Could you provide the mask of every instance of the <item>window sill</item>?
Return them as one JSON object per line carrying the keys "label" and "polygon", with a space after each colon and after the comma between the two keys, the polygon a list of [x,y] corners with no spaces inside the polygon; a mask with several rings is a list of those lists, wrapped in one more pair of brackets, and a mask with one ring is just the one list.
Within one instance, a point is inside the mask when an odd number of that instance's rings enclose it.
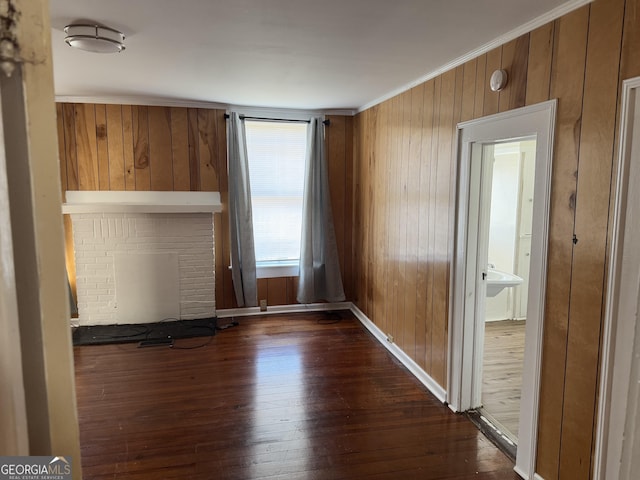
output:
{"label": "window sill", "polygon": [[[266,278],[297,277],[299,274],[299,260],[292,260],[294,261],[272,262],[261,262],[256,265],[256,275],[257,279]],[[230,265],[228,269],[232,269]]]}
{"label": "window sill", "polygon": [[261,262],[256,265],[256,274],[257,278],[267,278],[290,277],[294,277],[299,275],[299,263],[298,259],[293,261],[277,262]]}

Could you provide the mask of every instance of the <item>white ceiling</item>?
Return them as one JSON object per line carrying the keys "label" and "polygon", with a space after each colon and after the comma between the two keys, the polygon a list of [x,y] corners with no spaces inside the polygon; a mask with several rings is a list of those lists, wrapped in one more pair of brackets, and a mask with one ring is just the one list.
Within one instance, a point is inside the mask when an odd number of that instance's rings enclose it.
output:
{"label": "white ceiling", "polygon": [[[324,110],[361,108],[430,75],[466,55],[496,40],[513,36],[523,25],[531,26],[587,1],[583,0],[175,0],[50,0],[55,87],[57,97],[111,98],[122,102],[209,102],[226,105]],[[119,54],[95,54],[73,49],[64,43],[64,25],[81,20],[91,20],[120,30],[126,35],[126,50]]]}

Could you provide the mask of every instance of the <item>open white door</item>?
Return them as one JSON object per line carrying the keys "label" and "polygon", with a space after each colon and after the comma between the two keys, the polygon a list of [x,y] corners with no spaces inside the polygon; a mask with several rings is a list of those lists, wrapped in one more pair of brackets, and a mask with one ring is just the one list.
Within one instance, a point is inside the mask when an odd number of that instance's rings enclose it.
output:
{"label": "open white door", "polygon": [[546,274],[551,165],[556,106],[555,100],[467,122],[458,125],[458,159],[459,165],[456,231],[456,242],[452,280],[450,347],[448,401],[453,411],[465,411],[478,406],[478,373],[482,356],[479,346],[482,336],[476,314],[485,294],[481,281],[484,272],[479,262],[485,262],[481,254],[483,213],[480,202],[483,185],[482,164],[483,150],[492,144],[519,139],[536,139],[536,144],[533,219],[525,343],[524,364],[520,409],[519,436],[515,470],[523,479],[533,478],[535,469],[542,335]]}

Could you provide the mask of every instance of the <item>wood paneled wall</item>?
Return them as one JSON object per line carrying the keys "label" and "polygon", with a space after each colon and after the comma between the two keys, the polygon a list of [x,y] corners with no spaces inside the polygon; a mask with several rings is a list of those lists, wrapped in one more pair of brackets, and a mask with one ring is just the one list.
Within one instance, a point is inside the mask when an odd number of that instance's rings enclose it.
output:
{"label": "wood paneled wall", "polygon": [[[620,85],[622,80],[640,75],[640,0],[598,0],[357,115],[355,123],[355,287],[354,299],[359,307],[436,381],[446,387],[449,314],[448,305],[454,238],[456,165],[455,152],[455,128],[459,122],[555,98],[559,99],[553,165],[547,292],[544,325],[543,359],[537,471],[545,479],[581,480],[590,478],[596,416],[600,343],[611,204]],[[487,87],[491,73],[501,67],[509,72],[509,85],[496,94]]]}
{"label": "wood paneled wall", "polygon": [[[220,191],[224,212],[214,215],[216,273],[216,307],[220,309],[236,307],[229,265],[230,259],[229,238],[226,124],[223,110],[149,106],[58,103],[57,108],[59,147],[62,190],[97,190]],[[353,177],[353,117],[330,116],[331,125],[326,128],[326,138],[333,209],[342,270],[347,295],[351,295],[353,266],[350,252],[352,247]],[[297,278],[274,278],[258,280],[259,299],[267,299],[268,305],[295,304]],[[75,288],[75,272],[70,218],[65,218],[67,255],[67,265],[71,283]]]}

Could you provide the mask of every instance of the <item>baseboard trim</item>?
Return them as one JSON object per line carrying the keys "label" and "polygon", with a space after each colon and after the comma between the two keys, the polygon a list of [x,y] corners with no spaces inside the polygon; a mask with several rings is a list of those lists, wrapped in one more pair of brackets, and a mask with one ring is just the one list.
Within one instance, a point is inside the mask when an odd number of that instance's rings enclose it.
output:
{"label": "baseboard trim", "polygon": [[388,341],[387,335],[378,328],[357,306],[352,304],[351,311],[356,317],[374,336],[386,349],[390,352],[441,402],[446,403],[446,391],[434,380],[410,357],[394,343]]}
{"label": "baseboard trim", "polygon": [[523,480],[544,480],[544,478],[535,472],[531,478],[527,473],[526,473],[517,467],[514,467],[514,469],[515,473],[519,475]]}
{"label": "baseboard trim", "polygon": [[313,311],[349,310],[352,308],[352,302],[339,302],[335,303],[324,303],[302,304],[297,304],[273,306],[268,306],[266,310],[262,311],[259,307],[249,307],[241,308],[221,309],[216,311],[216,316],[219,318],[265,315],[287,313],[301,313]]}

